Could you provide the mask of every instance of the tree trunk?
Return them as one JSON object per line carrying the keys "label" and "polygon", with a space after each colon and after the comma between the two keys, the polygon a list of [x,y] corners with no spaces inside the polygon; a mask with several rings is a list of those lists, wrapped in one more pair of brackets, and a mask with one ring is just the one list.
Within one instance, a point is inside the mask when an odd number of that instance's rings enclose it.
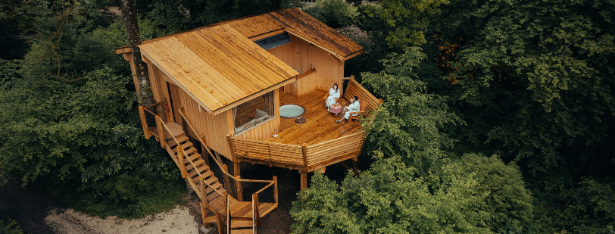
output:
{"label": "tree trunk", "polygon": [[141,102],[143,106],[148,106],[154,104],[155,102],[151,88],[147,67],[141,56],[139,45],[142,43],[138,24],[136,8],[136,0],[121,0],[120,8],[123,16],[122,17],[126,27],[134,64],[135,66],[137,78],[139,82]]}

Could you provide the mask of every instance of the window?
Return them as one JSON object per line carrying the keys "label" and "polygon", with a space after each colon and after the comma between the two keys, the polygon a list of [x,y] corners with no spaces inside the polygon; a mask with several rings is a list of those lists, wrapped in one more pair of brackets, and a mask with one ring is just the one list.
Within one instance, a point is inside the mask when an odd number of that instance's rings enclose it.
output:
{"label": "window", "polygon": [[274,118],[275,116],[274,92],[272,91],[261,96],[248,101],[235,107],[232,109],[233,113],[235,128],[235,136],[248,131],[253,128]]}

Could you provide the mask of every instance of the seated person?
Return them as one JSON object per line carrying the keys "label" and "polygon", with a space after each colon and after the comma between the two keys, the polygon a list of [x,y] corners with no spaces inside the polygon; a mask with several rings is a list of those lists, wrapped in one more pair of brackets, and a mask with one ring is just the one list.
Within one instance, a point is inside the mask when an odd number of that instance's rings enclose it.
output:
{"label": "seated person", "polygon": [[337,103],[337,99],[340,98],[340,91],[339,91],[337,83],[336,82],[330,90],[329,89],[329,94],[327,98],[326,99],[326,108],[328,108],[332,105],[336,103]]}
{"label": "seated person", "polygon": [[[350,102],[352,103],[348,105],[348,106],[344,108],[343,113],[344,113],[342,118],[340,120],[336,120],[337,123],[343,122],[344,118],[345,119],[349,121],[350,113],[355,112],[359,112],[360,110],[360,105],[358,96],[354,96],[354,98],[351,98]],[[352,115],[357,117],[358,113],[356,113]]]}

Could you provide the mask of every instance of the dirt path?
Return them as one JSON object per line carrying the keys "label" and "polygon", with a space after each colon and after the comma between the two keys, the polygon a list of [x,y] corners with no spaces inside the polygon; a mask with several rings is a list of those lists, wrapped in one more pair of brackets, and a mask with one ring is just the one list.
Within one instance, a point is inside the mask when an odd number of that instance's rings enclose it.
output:
{"label": "dirt path", "polygon": [[128,233],[132,234],[151,233],[157,233],[198,234],[200,224],[196,222],[186,207],[177,207],[177,208],[149,217],[133,220],[124,220],[113,217],[107,217],[105,220],[98,217],[92,217],[70,209],[64,210],[52,210],[49,215],[45,218],[45,223],[54,229],[54,233],[73,234],[90,233],[97,234]]}

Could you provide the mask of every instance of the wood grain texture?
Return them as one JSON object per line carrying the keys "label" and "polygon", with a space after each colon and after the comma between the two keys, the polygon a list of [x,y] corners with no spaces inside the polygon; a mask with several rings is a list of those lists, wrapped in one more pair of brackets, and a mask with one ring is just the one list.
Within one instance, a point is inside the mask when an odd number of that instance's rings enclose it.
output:
{"label": "wood grain texture", "polygon": [[344,63],[332,56],[326,51],[309,43],[298,37],[291,35],[291,42],[281,46],[269,50],[267,51],[294,69],[300,72],[307,72],[312,68],[316,70],[315,72],[297,80],[296,82],[285,86],[285,92],[290,93],[296,96],[301,96],[314,89],[319,89],[328,90],[336,83],[341,87],[344,69]]}
{"label": "wood grain texture", "polygon": [[182,89],[205,106],[210,111],[214,111],[296,76],[297,72],[228,25],[220,25],[177,35],[146,43],[140,46],[146,57]]}
{"label": "wood grain texture", "polygon": [[[294,122],[294,119],[281,119],[280,127],[277,138],[270,138],[265,141],[272,142],[287,144],[299,145],[306,143],[312,145],[338,138],[358,132],[360,128],[359,122],[342,123],[342,124],[334,122],[340,118],[340,116],[335,116],[326,110],[324,100],[321,98],[327,93],[319,90],[313,90],[299,97],[283,93],[281,94],[281,105],[290,104],[294,104],[302,106],[306,109],[306,114],[302,117],[306,118],[306,123],[299,124]],[[347,100],[340,98],[339,102],[345,106],[349,104]]]}

